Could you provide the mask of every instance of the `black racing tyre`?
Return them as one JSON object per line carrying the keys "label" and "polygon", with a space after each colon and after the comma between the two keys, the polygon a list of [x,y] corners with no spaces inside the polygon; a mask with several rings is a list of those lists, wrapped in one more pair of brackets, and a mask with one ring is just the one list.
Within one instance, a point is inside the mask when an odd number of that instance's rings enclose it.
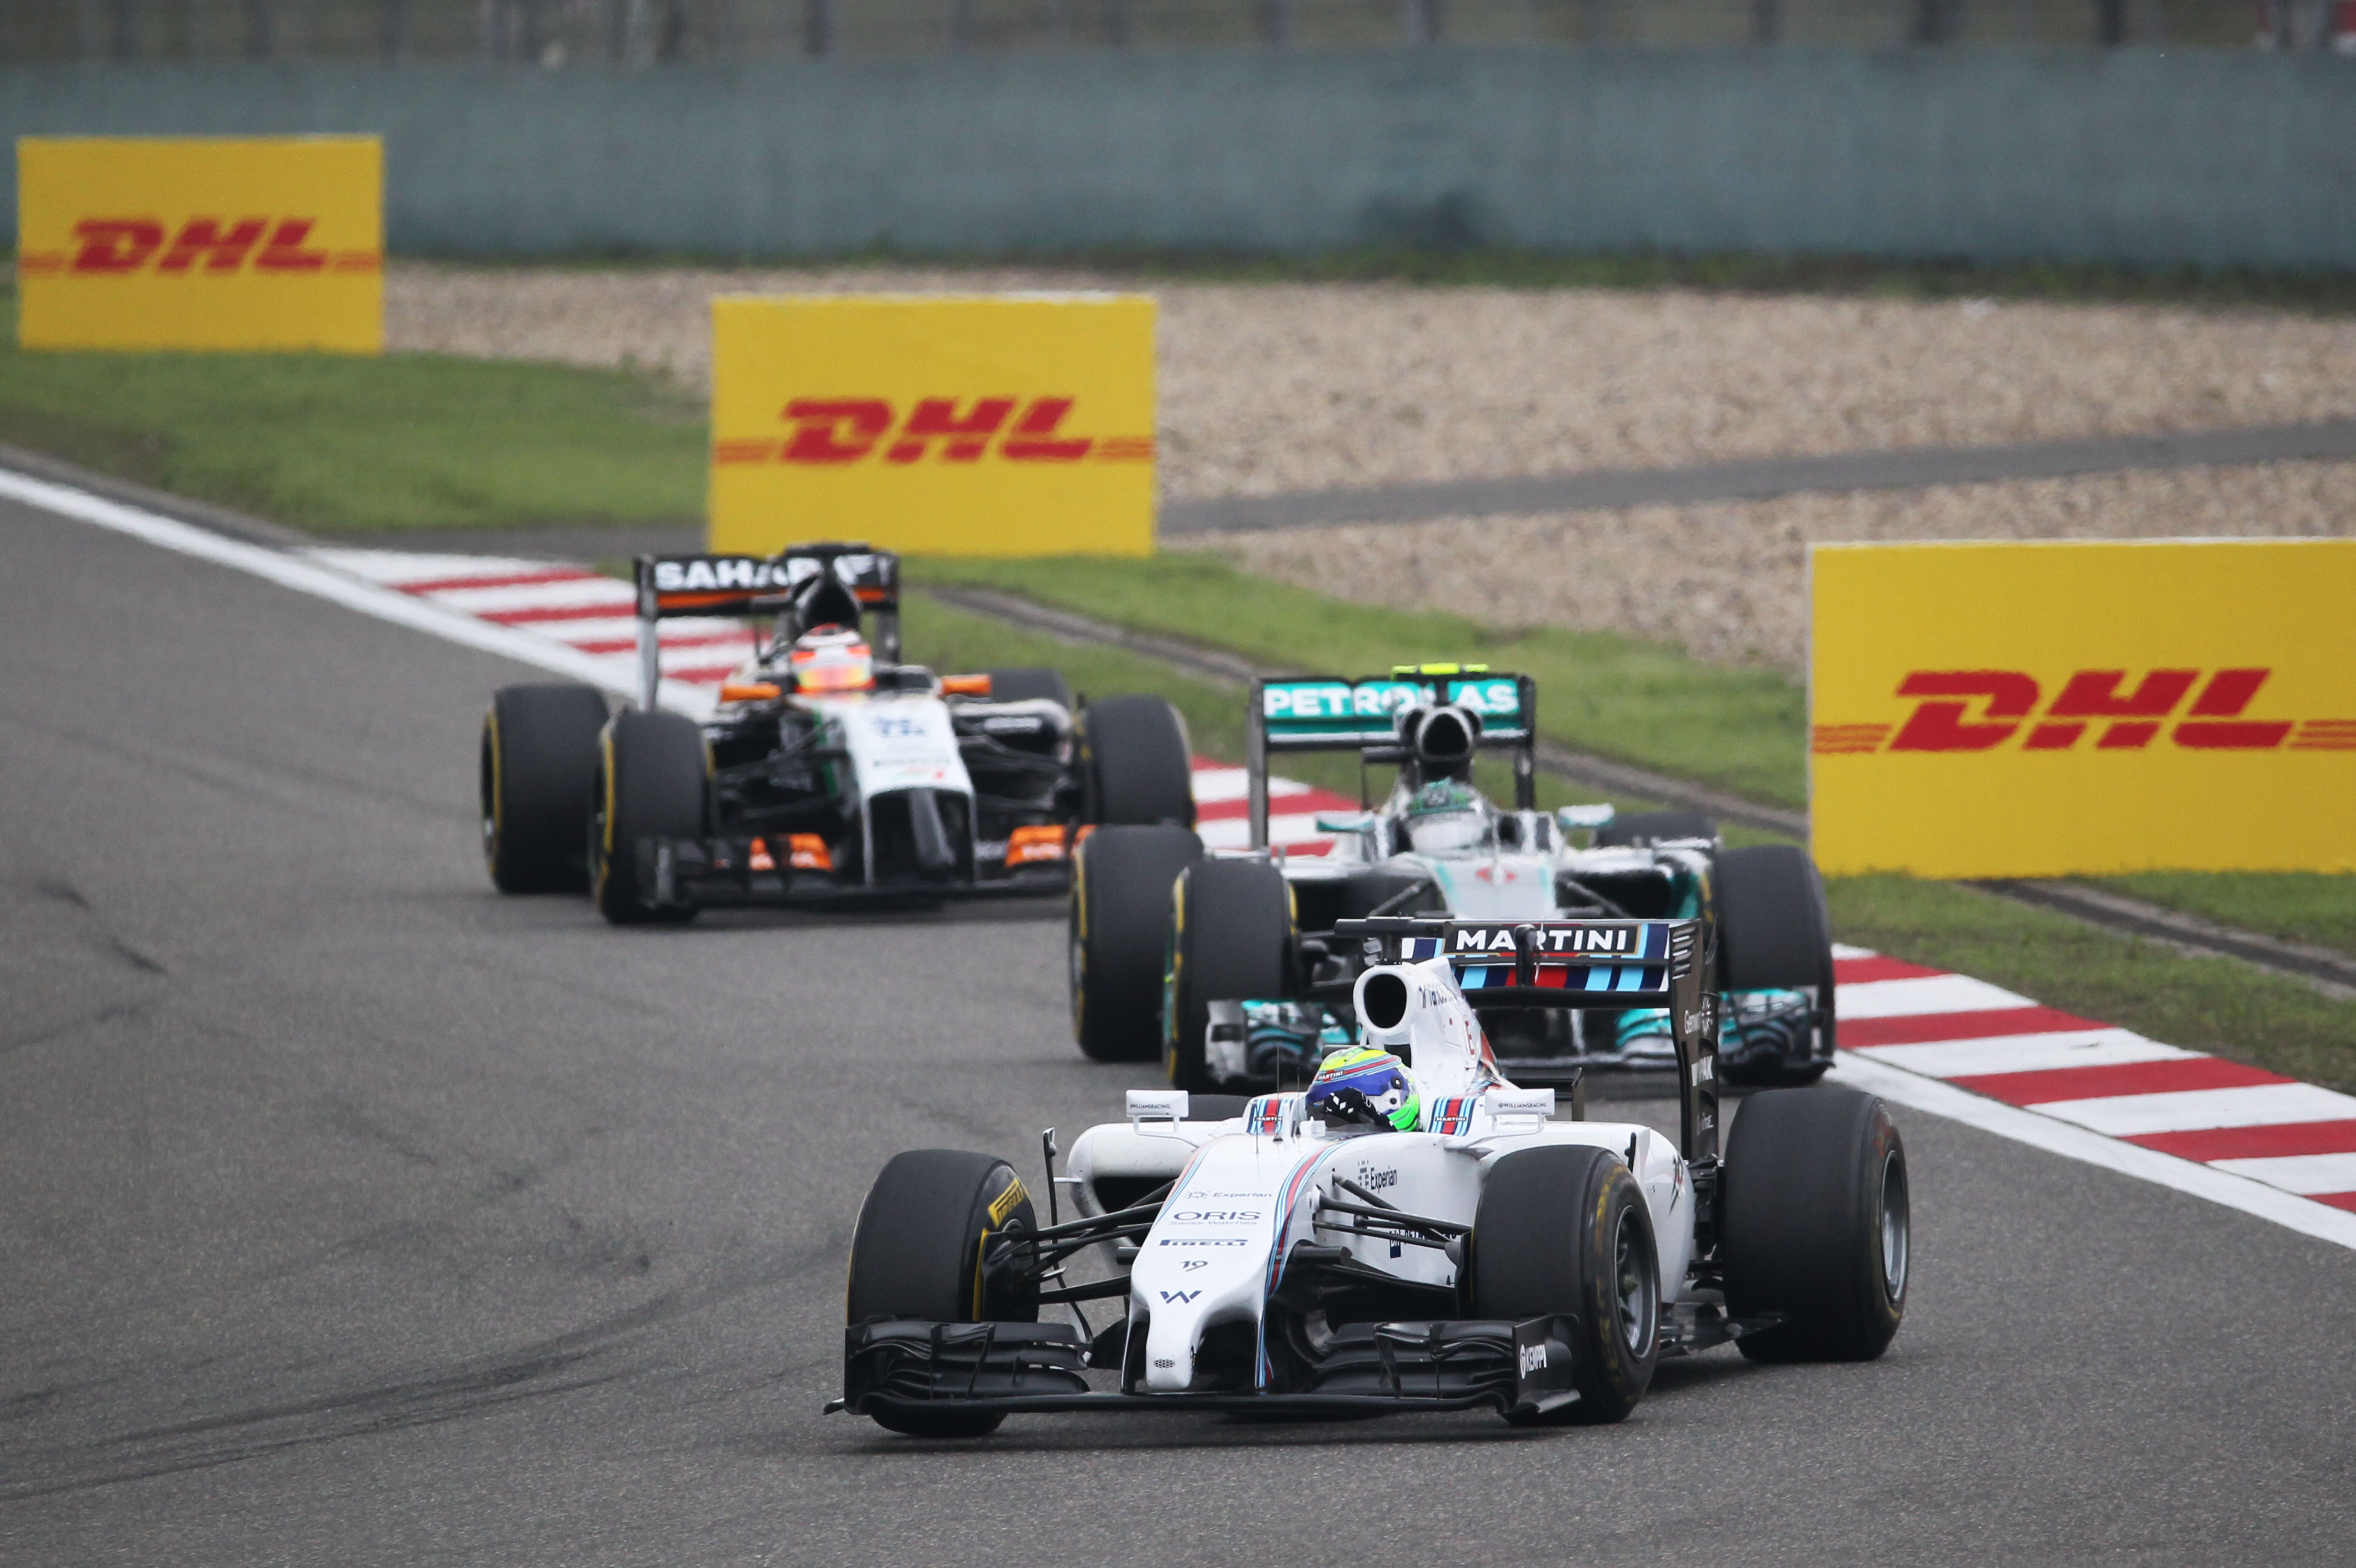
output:
{"label": "black racing tyre", "polygon": [[1779,1314],[1787,1320],[1737,1340],[1744,1356],[1762,1361],[1869,1360],[1882,1354],[1903,1317],[1911,1240],[1906,1161],[1901,1138],[1879,1098],[1843,1086],[1762,1091],[1740,1102],[1724,1159],[1722,1241],[1728,1309],[1737,1318]]}
{"label": "black racing tyre", "polygon": [[1508,1153],[1489,1167],[1476,1210],[1469,1259],[1472,1311],[1482,1318],[1518,1321],[1557,1314],[1578,1315],[1578,1402],[1547,1416],[1518,1419],[1542,1424],[1604,1424],[1623,1420],[1643,1399],[1659,1360],[1661,1291],[1657,1250],[1645,1201],[1627,1165],[1613,1151],[1558,1144]]}
{"label": "black racing tyre", "polygon": [[1292,996],[1298,969],[1292,895],[1280,872],[1269,860],[1201,859],[1178,880],[1172,926],[1168,988],[1164,1005],[1163,1061],[1173,1087],[1207,1093],[1222,1086],[1210,1076],[1205,1056],[1209,1003],[1215,1000],[1280,999]]}
{"label": "black racing tyre", "polygon": [[[936,1148],[895,1155],[877,1178],[860,1212],[852,1242],[846,1293],[847,1323],[853,1326],[879,1318],[903,1318],[931,1322],[1035,1322],[1038,1318],[1038,1285],[1035,1275],[977,1277],[985,1235],[1037,1227],[1032,1201],[1016,1172],[1005,1161],[985,1155]],[[1003,1421],[999,1413],[946,1412],[874,1413],[873,1418],[890,1430],[929,1438],[986,1435]]]}
{"label": "black racing tyre", "polygon": [[1188,1116],[1189,1121],[1221,1121],[1241,1117],[1246,1114],[1253,1096],[1245,1094],[1208,1093],[1191,1093]]}
{"label": "black racing tyre", "polygon": [[1595,833],[1595,847],[1648,847],[1665,840],[1699,838],[1716,841],[1720,835],[1717,823],[1700,813],[1679,810],[1665,810],[1622,815]]}
{"label": "black racing tyre", "polygon": [[590,878],[584,853],[601,731],[608,720],[605,698],[595,688],[576,684],[534,684],[500,688],[485,716],[478,754],[481,837],[487,869],[497,889],[505,893],[585,891]]}
{"label": "black racing tyre", "polygon": [[1777,1087],[1814,1083],[1831,1064],[1835,1037],[1835,990],[1828,911],[1823,881],[1810,857],[1796,846],[1772,845],[1721,851],[1717,858],[1715,883],[1719,945],[1719,985],[1726,990],[1809,989],[1815,993],[1816,1014],[1813,1049],[1807,1060],[1750,1072],[1747,1079]]}
{"label": "black racing tyre", "polygon": [[616,714],[602,736],[588,837],[594,896],[607,921],[618,924],[690,918],[693,911],[676,907],[656,910],[644,901],[652,890],[639,887],[637,845],[646,837],[701,838],[707,830],[709,783],[708,758],[701,731],[692,721],[678,714],[631,710]]}
{"label": "black racing tyre", "polygon": [[1069,982],[1075,1037],[1084,1054],[1098,1061],[1141,1061],[1154,1060],[1161,1049],[1161,1012],[1176,879],[1203,854],[1200,840],[1190,829],[1173,827],[1108,827],[1090,831],[1076,850],[1068,928]]}
{"label": "black racing tyre", "polygon": [[1192,787],[1192,753],[1183,717],[1172,704],[1158,696],[1133,695],[1107,698],[1089,704],[1077,717],[1076,736],[1085,821],[1105,825],[1169,825],[1192,828],[1196,821]]}
{"label": "black racing tyre", "polygon": [[1075,707],[1072,691],[1061,671],[1045,667],[1019,667],[987,670],[990,683],[989,701],[1008,702],[1044,699],[1059,704],[1068,711]]}

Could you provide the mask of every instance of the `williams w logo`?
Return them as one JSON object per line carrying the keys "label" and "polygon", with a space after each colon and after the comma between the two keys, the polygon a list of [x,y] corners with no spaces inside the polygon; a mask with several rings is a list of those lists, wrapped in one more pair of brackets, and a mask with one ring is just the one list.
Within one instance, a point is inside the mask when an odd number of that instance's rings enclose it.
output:
{"label": "williams w logo", "polygon": [[902,467],[925,463],[975,464],[989,460],[1043,464],[1150,461],[1155,453],[1152,436],[1086,436],[1065,428],[1076,400],[1063,396],[1023,397],[982,396],[967,401],[949,397],[920,398],[904,416],[886,400],[869,398],[797,398],[787,402],[779,416],[789,431],[780,438],[728,439],[714,443],[714,462],[721,464],[782,464],[815,466],[842,466],[869,462]]}
{"label": "williams w logo", "polygon": [[1163,1303],[1190,1304],[1201,1295],[1202,1291],[1198,1289],[1188,1291],[1173,1291],[1165,1290],[1159,1293]]}
{"label": "williams w logo", "polygon": [[2030,673],[1987,669],[1910,672],[1898,685],[1894,696],[1915,700],[1911,712],[1899,723],[1822,723],[1813,726],[1812,751],[1819,755],[1889,752],[1986,752],[2007,747],[2027,752],[2143,751],[2158,743],[2207,752],[2356,751],[2356,719],[2281,719],[2266,715],[2259,697],[2274,672],[2262,667],[2203,669],[2155,668],[2136,674],[2118,669],[2076,671],[2050,691]]}
{"label": "williams w logo", "polygon": [[30,274],[73,276],[276,274],[377,272],[382,257],[373,251],[329,251],[313,246],[312,233],[321,220],[312,217],[192,217],[174,227],[150,216],[86,218],[73,224],[74,249],[61,252],[27,252],[20,258],[20,270]]}

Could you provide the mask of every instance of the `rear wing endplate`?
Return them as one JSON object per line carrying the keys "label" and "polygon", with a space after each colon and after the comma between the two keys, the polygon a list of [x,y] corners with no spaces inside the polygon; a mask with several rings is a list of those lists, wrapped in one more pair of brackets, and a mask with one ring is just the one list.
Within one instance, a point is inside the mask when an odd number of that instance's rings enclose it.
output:
{"label": "rear wing endplate", "polygon": [[1379,917],[1336,922],[1335,936],[1363,941],[1368,961],[1404,964],[1446,958],[1472,1008],[1658,1008],[1667,1011],[1682,1082],[1680,1147],[1689,1163],[1716,1158],[1719,1149],[1718,998],[1707,930],[1700,920],[1560,921],[1509,923]]}
{"label": "rear wing endplate", "polygon": [[876,624],[869,639],[885,663],[899,660],[899,557],[861,542],[793,544],[773,557],[713,553],[641,555],[636,560],[635,581],[643,706],[652,711],[659,681],[658,624],[661,620],[683,617],[748,617],[792,612],[828,579],[846,592],[864,619],[872,617]]}
{"label": "rear wing endplate", "polygon": [[1268,846],[1268,781],[1270,753],[1345,751],[1366,752],[1396,741],[1399,714],[1420,705],[1437,702],[1459,704],[1480,719],[1482,749],[1513,752],[1516,810],[1535,809],[1535,683],[1528,676],[1489,672],[1483,667],[1424,666],[1383,676],[1260,677],[1252,682],[1248,717],[1247,763],[1251,848]]}

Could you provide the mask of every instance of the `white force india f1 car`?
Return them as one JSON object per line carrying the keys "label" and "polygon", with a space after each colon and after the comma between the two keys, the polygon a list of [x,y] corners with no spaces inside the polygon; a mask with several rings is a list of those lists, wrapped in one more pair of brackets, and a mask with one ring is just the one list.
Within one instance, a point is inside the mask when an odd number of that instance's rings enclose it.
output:
{"label": "white force india f1 car", "polygon": [[[1700,921],[1458,922],[1388,917],[1338,923],[1336,935],[1373,949],[1355,985],[1358,1042],[1329,1057],[1308,1090],[1257,1096],[1231,1115],[1181,1091],[1130,1092],[1128,1119],[1081,1135],[1055,1183],[1075,1194],[1076,1219],[1051,1200],[1045,1224],[1012,1166],[985,1155],[934,1150],[897,1156],[868,1195],[851,1245],[843,1408],[910,1435],[979,1435],[1015,1412],[1203,1408],[1307,1414],[1495,1407],[1515,1423],[1619,1421],[1642,1400],[1659,1359],[1734,1340],[1754,1360],[1871,1360],[1889,1345],[1904,1310],[1910,1236],[1906,1157],[1880,1101],[1837,1085],[1759,1092],[1743,1102],[1719,1159],[1716,998],[1707,986]],[[1498,1008],[1590,1008],[1608,997],[1667,1012],[1682,1093],[1677,1138],[1631,1124],[1555,1118],[1556,1095],[1505,1083],[1483,1044],[1483,1015]],[[1082,1315],[1098,1299],[1122,1315],[1099,1330]],[[1081,1280],[1083,1260],[1108,1253],[1115,1273]],[[1076,1323],[1038,1321],[1049,1307],[1070,1307]]]}
{"label": "white force india f1 car", "polygon": [[[1730,1082],[1761,1086],[1812,1083],[1832,1061],[1836,1035],[1831,945],[1822,883],[1805,853],[1793,846],[1723,848],[1712,823],[1692,813],[1661,812],[1618,818],[1608,806],[1535,810],[1534,682],[1472,666],[1404,667],[1388,677],[1272,679],[1254,683],[1247,741],[1252,851],[1206,855],[1194,834],[1177,827],[1138,827],[1094,834],[1077,857],[1069,940],[1074,1027],[1083,1051],[1100,1060],[1163,1059],[1173,1085],[1198,1092],[1305,1083],[1329,1044],[1350,1037],[1350,1002],[1363,961],[1357,944],[1334,934],[1346,920],[1400,913],[1509,922],[1589,918],[1689,919],[1698,923],[1703,987],[1717,997],[1720,1060]],[[1483,1019],[1506,1071],[1523,1083],[1567,1084],[1591,1072],[1666,1073],[1674,1065],[1668,1017],[1658,1006],[1624,995],[1593,997],[1589,1010],[1484,1009]],[[1277,857],[1266,849],[1269,759],[1275,754],[1334,750],[1357,752],[1363,767],[1397,768],[1396,782],[1379,807],[1319,818],[1336,844],[1327,856]],[[1515,806],[1503,810],[1474,788],[1473,763],[1483,749],[1509,753]]]}
{"label": "white force india f1 car", "polygon": [[[642,693],[639,708],[608,716],[604,696],[589,685],[523,685],[499,690],[483,724],[479,770],[483,846],[493,882],[505,892],[587,889],[615,923],[687,919],[705,906],[1063,892],[1070,839],[1083,824],[1162,825],[1184,832],[1194,820],[1190,748],[1179,713],[1159,697],[1115,697],[1081,706],[1054,669],[1009,669],[947,677],[900,661],[898,558],[860,543],[794,546],[774,559],[718,555],[640,557],[637,565]],[[771,630],[703,723],[658,709],[657,624],[681,615],[771,618]]]}

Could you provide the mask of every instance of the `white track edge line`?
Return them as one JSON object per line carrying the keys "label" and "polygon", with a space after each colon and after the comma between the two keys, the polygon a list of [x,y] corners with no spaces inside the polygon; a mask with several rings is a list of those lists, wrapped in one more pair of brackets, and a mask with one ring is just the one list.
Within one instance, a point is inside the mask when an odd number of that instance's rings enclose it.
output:
{"label": "white track edge line", "polygon": [[[79,489],[0,468],[0,496],[259,577],[379,619],[628,695],[630,685],[595,659],[556,643],[440,608],[428,601]],[[2245,1179],[2095,1134],[1844,1051],[1837,1063],[1840,1079],[1895,1102],[2017,1141],[2231,1207],[2314,1237],[2356,1250],[2356,1216]]]}
{"label": "white track edge line", "polygon": [[1836,1079],[1891,1101],[2050,1152],[2151,1182],[2254,1215],[2317,1239],[2356,1250],[2356,1212],[2340,1211],[2250,1179],[2107,1136],[1844,1051],[1838,1053]]}
{"label": "white track edge line", "polygon": [[[269,548],[234,539],[165,516],[65,485],[0,468],[0,496],[59,517],[100,527],[169,550],[226,566],[370,616],[576,679],[626,698],[635,695],[635,679],[618,673],[605,656],[586,656],[552,639],[482,621],[421,598]],[[665,682],[664,699],[691,712],[708,704],[709,698]]]}

